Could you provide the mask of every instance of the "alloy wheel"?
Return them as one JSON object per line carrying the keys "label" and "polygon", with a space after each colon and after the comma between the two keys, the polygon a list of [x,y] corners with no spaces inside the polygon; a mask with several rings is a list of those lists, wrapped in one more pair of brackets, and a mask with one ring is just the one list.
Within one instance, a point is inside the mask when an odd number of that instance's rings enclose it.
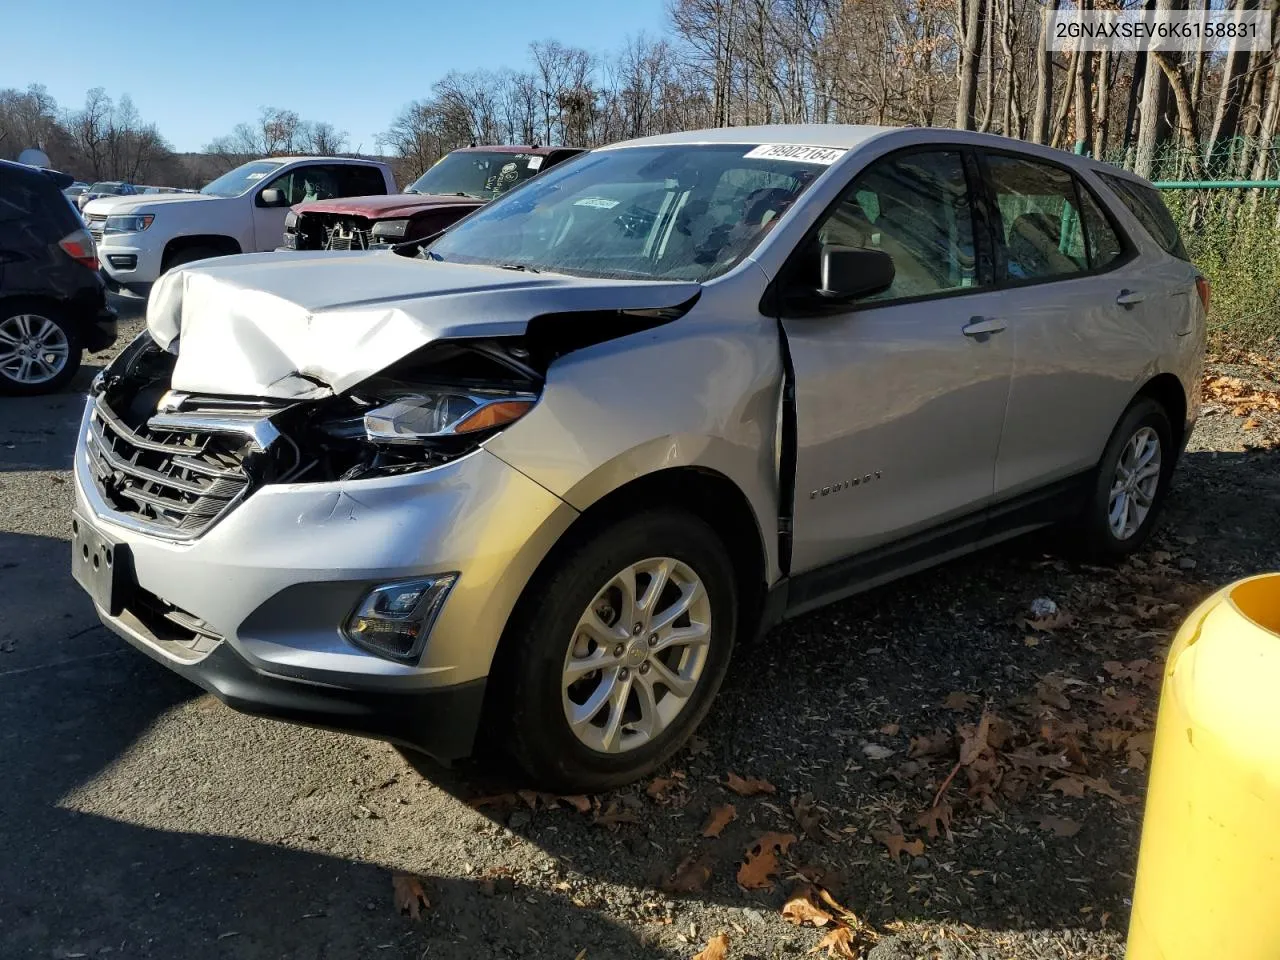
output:
{"label": "alloy wheel", "polygon": [[0,372],[11,380],[24,385],[38,385],[54,379],[65,367],[70,355],[70,345],[66,335],[60,326],[47,317],[35,314],[17,314],[0,322]]}
{"label": "alloy wheel", "polygon": [[600,753],[625,753],[655,740],[689,704],[706,667],[711,637],[711,602],[701,579],[687,564],[666,556],[639,561],[616,574],[599,590],[579,620],[569,641],[562,672],[562,701],[567,722],[578,741]]}
{"label": "alloy wheel", "polygon": [[1152,508],[1161,478],[1162,464],[1161,442],[1158,434],[1151,426],[1143,426],[1134,433],[1125,445],[1118,459],[1109,497],[1108,522],[1111,532],[1119,540],[1128,540],[1141,528]]}

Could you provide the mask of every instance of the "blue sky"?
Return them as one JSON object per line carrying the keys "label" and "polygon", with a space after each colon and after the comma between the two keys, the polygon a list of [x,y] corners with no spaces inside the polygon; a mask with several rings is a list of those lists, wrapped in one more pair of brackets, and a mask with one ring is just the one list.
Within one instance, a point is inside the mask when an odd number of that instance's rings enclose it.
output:
{"label": "blue sky", "polygon": [[129,0],[122,4],[68,0],[56,4],[0,0],[0,88],[44,84],[62,108],[79,107],[88,88],[102,85],[113,98],[128,92],[145,120],[153,121],[178,151],[196,150],[268,106],[291,109],[308,121],[327,120],[350,135],[351,147],[373,152],[376,138],[405,103],[429,95],[431,83],[450,70],[526,68],[529,42],[551,38],[601,54],[619,48],[629,35],[663,33],[667,20],[663,0],[439,0],[409,5],[363,0]]}

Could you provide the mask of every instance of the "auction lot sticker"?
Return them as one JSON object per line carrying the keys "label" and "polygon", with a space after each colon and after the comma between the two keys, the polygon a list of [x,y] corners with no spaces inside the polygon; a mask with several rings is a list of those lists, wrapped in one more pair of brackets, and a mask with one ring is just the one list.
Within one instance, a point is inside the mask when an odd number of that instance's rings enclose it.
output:
{"label": "auction lot sticker", "polygon": [[847,150],[840,148],[793,144],[761,144],[745,154],[745,158],[784,160],[830,165],[843,156]]}

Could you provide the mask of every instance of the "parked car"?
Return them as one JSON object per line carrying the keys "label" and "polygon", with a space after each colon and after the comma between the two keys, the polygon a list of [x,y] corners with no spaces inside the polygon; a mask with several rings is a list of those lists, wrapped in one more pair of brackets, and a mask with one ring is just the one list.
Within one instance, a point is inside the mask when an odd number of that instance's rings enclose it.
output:
{"label": "parked car", "polygon": [[89,185],[82,182],[76,181],[62,190],[63,194],[76,206],[77,212],[79,209],[77,202],[78,198],[89,189]]}
{"label": "parked car", "polygon": [[89,202],[106,197],[115,197],[132,196],[137,193],[137,188],[127,182],[100,182],[92,184],[77,197],[76,201],[82,212]]}
{"label": "parked car", "polygon": [[77,213],[60,190],[70,177],[0,160],[0,394],[27,395],[58,390],[73,377],[80,366],[83,352],[103,350],[116,338],[116,317],[106,304],[103,283],[98,275],[94,244]]}
{"label": "parked car", "polygon": [[507,190],[583,151],[573,147],[533,146],[494,146],[463,148],[447,154],[401,194],[303,202],[295,206],[286,219],[283,248],[303,250],[339,250],[366,249],[379,245],[406,242],[434,235]]}
{"label": "parked car", "polygon": [[1007,538],[1064,520],[1093,557],[1122,558],[1146,542],[1197,411],[1209,289],[1148,182],[1097,161],[999,137],[953,130],[818,125],[716,129],[649,138],[600,149],[488,204],[411,258],[392,254],[267,254],[208,263],[166,275],[153,295],[147,330],[107,371],[86,405],[77,455],[73,569],[108,625],[143,651],[242,710],[383,737],[450,759],[470,752],[478,729],[508,749],[535,781],[553,790],[595,790],[641,777],[671,756],[708,711],[737,640],[790,616]]}
{"label": "parked car", "polygon": [[173,267],[212,257],[273,249],[278,245],[289,206],[310,199],[384,194],[396,190],[391,171],[385,163],[351,158],[319,157],[281,157],[249,161],[207,184],[198,194],[170,193],[101,201],[85,206],[85,218],[99,245],[104,274],[111,288],[146,297],[154,280]]}

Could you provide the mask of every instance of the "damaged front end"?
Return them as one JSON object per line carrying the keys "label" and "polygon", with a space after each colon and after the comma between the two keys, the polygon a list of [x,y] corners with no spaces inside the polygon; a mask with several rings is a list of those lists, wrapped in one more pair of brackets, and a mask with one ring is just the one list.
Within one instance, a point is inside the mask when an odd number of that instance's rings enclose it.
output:
{"label": "damaged front end", "polygon": [[144,332],[94,381],[84,443],[87,469],[102,499],[124,523],[167,538],[185,539],[199,536],[254,490],[265,485],[350,480],[414,471],[442,465],[474,451],[489,437],[525,414],[538,400],[545,368],[517,338],[434,341],[339,395],[299,401],[185,393],[170,388],[176,358]]}

